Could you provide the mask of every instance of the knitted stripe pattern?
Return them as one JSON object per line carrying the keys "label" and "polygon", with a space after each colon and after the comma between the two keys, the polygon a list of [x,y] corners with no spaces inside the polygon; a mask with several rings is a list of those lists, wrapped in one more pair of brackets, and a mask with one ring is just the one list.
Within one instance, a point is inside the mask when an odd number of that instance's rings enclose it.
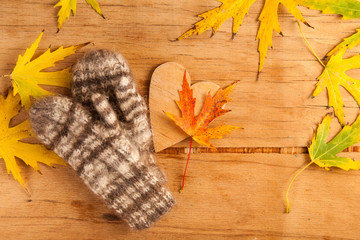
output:
{"label": "knitted stripe pattern", "polygon": [[[149,112],[146,104],[143,98],[139,93],[137,89],[129,66],[124,58],[121,54],[107,50],[97,50],[86,53],[83,58],[78,61],[72,69],[73,73],[72,94],[73,98],[87,108],[96,119],[100,119],[111,125],[106,119],[114,118],[114,114],[119,123],[119,127],[122,128],[132,141],[139,149],[141,161],[153,172],[162,183],[165,183],[165,176],[157,166],[151,153],[153,148],[151,126],[150,128]],[[94,102],[95,98],[99,98],[101,95],[102,104],[98,107],[99,102]],[[93,97],[95,93],[98,97]]]}
{"label": "knitted stripe pattern", "polygon": [[94,119],[91,113],[79,103],[69,98],[57,96],[50,96],[38,101],[30,108],[29,115],[32,127],[35,133],[42,142],[70,164],[69,165],[76,171],[90,189],[105,200],[109,207],[113,208],[132,228],[141,229],[149,227],[173,206],[174,200],[170,193],[163,187],[159,181],[140,160],[140,153],[138,147],[131,142],[112,112],[106,107],[108,103],[102,95],[96,94],[91,97],[98,108],[103,107],[100,116],[106,120],[106,125]]}

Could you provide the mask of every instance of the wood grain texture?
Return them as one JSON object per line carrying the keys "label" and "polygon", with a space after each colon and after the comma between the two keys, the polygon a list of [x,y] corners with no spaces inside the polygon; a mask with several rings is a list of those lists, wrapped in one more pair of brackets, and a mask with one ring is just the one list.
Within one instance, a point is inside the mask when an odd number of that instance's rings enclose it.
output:
{"label": "wood grain texture", "polygon": [[[360,172],[334,170],[329,172],[312,165],[296,180],[290,193],[291,213],[285,214],[285,195],[286,187],[297,170],[309,161],[306,152],[306,147],[311,138],[313,131],[324,115],[332,110],[327,108],[327,97],[325,91],[316,98],[310,99],[322,67],[308,49],[299,32],[295,20],[282,5],[279,9],[279,19],[284,38],[274,32],[273,49],[269,50],[263,71],[256,82],[258,59],[256,35],[258,27],[257,19],[263,5],[263,0],[256,1],[245,18],[235,39],[231,40],[231,20],[226,21],[214,37],[210,37],[210,31],[181,41],[172,41],[199,20],[196,15],[220,4],[214,0],[184,0],[180,1],[160,0],[98,0],[106,19],[102,19],[83,0],[79,0],[76,16],[66,21],[57,35],[56,0],[5,0],[1,2],[0,29],[0,75],[11,73],[17,59],[45,28],[45,33],[39,47],[39,53],[47,49],[78,44],[90,41],[94,43],[58,64],[59,68],[72,65],[85,51],[95,48],[107,48],[121,52],[129,61],[142,95],[148,96],[150,79],[155,68],[165,62],[173,61],[184,65],[191,75],[192,83],[210,81],[223,87],[240,80],[232,95],[232,100],[227,106],[232,112],[216,120],[215,124],[225,123],[245,128],[213,142],[218,148],[217,152],[195,146],[189,167],[185,189],[182,194],[178,193],[189,144],[186,140],[156,155],[157,161],[166,174],[168,181],[167,185],[178,201],[173,210],[151,228],[142,232],[133,232],[92,194],[69,167],[49,168],[41,165],[42,175],[22,165],[22,173],[32,193],[31,197],[6,173],[5,164],[0,160],[0,239],[222,239],[359,239],[360,233],[359,210]],[[345,37],[351,35],[359,25],[359,20],[341,20],[339,16],[323,15],[318,12],[299,7],[306,19],[315,29],[303,27],[306,36],[319,56],[323,56]],[[358,106],[346,91],[342,91],[345,105],[346,122],[352,123],[359,111]],[[0,93],[6,92],[10,85],[10,79],[0,77]],[[334,120],[332,124],[333,136],[340,127]],[[359,78],[360,71],[350,71],[353,77]],[[360,48],[354,48],[348,55],[357,53]],[[356,159],[360,159],[360,154],[350,153]],[[359,151],[358,145],[349,151]],[[23,111],[21,117],[27,117]]]}
{"label": "wood grain texture", "polygon": [[[21,168],[33,194],[29,197],[19,185],[4,173],[0,175],[1,196],[0,227],[3,239],[176,239],[358,239],[360,232],[360,207],[357,203],[360,196],[360,172],[356,171],[347,172],[339,170],[328,171],[312,166],[297,178],[290,193],[291,207],[291,214],[285,214],[285,191],[291,179],[297,171],[309,161],[307,155],[263,154],[192,154],[184,191],[180,195],[179,191],[186,154],[156,154],[157,161],[166,174],[168,181],[167,186],[174,195],[177,202],[174,208],[151,228],[142,232],[135,232],[128,229],[127,225],[110,212],[100,200],[89,191],[70,167],[57,167],[53,169],[41,165],[42,176],[27,168]],[[4,170],[4,165],[1,161],[0,166]],[[357,152],[356,157],[360,158]]]}
{"label": "wood grain texture", "polygon": [[[3,13],[0,17],[0,74],[9,74],[15,65],[18,54],[22,53],[36,38],[42,29],[46,30],[38,52],[45,50],[50,45],[54,48],[62,45],[66,46],[90,41],[94,44],[65,60],[60,66],[69,66],[85,51],[92,48],[107,48],[119,51],[128,59],[143,95],[147,95],[149,83],[153,70],[162,63],[169,61],[175,61],[185,66],[191,74],[193,83],[200,81],[210,81],[224,87],[238,80],[240,81],[233,94],[233,101],[227,105],[233,111],[217,120],[217,123],[225,122],[232,125],[241,125],[245,130],[234,132],[224,139],[213,141],[216,147],[277,147],[306,146],[311,138],[312,132],[324,115],[332,110],[327,108],[327,97],[325,91],[314,99],[310,97],[316,83],[316,78],[321,72],[321,66],[310,52],[302,38],[295,20],[282,5],[279,9],[279,18],[284,38],[274,32],[273,49],[269,50],[263,71],[256,82],[258,62],[257,43],[255,38],[258,25],[257,18],[264,1],[256,1],[245,18],[235,39],[231,41],[231,20],[226,21],[216,34],[210,39],[210,31],[198,36],[176,42],[172,41],[195,23],[199,19],[195,15],[218,5],[215,0],[197,1],[188,0],[180,1],[159,0],[119,1],[103,0],[99,2],[107,19],[102,19],[83,1],[79,1],[77,15],[66,21],[61,30],[57,35],[56,15],[57,9],[53,7],[55,1],[5,1],[2,6]],[[339,16],[329,15],[322,15],[318,12],[301,7],[305,17],[314,29],[304,27],[304,31],[310,42],[320,57],[324,56],[327,52],[344,38],[352,34],[359,25],[359,20],[342,21]],[[345,107],[346,122],[352,122],[358,112],[358,106],[347,92],[343,91]],[[1,78],[0,90],[3,92],[10,84],[9,79]],[[176,146],[189,146],[189,142],[185,141]],[[359,70],[351,73],[358,77]],[[355,53],[358,49],[354,49],[350,52]]]}

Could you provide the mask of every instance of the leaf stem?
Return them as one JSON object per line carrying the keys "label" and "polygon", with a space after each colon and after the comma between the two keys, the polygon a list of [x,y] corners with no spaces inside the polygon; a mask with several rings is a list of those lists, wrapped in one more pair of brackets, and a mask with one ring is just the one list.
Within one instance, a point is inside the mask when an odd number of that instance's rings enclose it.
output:
{"label": "leaf stem", "polygon": [[193,138],[191,137],[190,143],[190,147],[187,161],[184,172],[183,177],[181,189],[179,190],[180,194],[183,190],[184,189],[185,177],[188,165],[191,153]]}
{"label": "leaf stem", "polygon": [[300,174],[314,162],[312,161],[309,163],[299,171],[296,174],[291,181],[289,185],[287,190],[286,195],[287,206],[286,213],[289,213],[290,211],[290,204],[288,194],[289,196],[289,191],[296,177]]}
{"label": "leaf stem", "polygon": [[313,54],[317,59],[321,65],[325,68],[326,68],[325,64],[322,62],[315,52],[306,38],[302,30],[301,25],[298,20],[297,23],[299,27],[301,33],[303,37],[309,48]]}
{"label": "leaf stem", "polygon": [[10,75],[0,75],[0,77],[10,77]]}

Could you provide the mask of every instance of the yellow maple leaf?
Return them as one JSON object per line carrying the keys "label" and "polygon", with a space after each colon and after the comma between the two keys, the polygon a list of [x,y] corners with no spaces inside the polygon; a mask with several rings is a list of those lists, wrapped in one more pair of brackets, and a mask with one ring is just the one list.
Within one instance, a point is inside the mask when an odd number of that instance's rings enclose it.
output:
{"label": "yellow maple leaf", "polygon": [[[233,18],[233,24],[232,33],[234,37],[238,31],[239,27],[242,23],[244,17],[248,12],[250,7],[256,0],[216,0],[223,4],[218,7],[197,16],[204,18],[193,25],[195,26],[176,39],[179,40],[189,37],[195,34],[200,34],[208,29],[212,28],[212,34],[215,34],[224,21],[230,18]],[[277,32],[282,35],[278,19],[277,11],[280,3],[285,6],[294,17],[307,25],[309,25],[305,20],[300,12],[297,8],[297,4],[296,0],[266,0],[262,11],[259,17],[260,25],[256,39],[259,39],[259,44],[258,48],[260,61],[259,62],[259,72],[262,70],[267,53],[268,48],[272,46],[272,33],[274,29]]]}
{"label": "yellow maple leaf", "polygon": [[319,80],[313,93],[313,97],[315,97],[325,88],[327,88],[328,94],[328,106],[333,107],[335,116],[337,117],[341,125],[344,125],[344,118],[343,101],[341,96],[339,87],[343,86],[353,97],[360,107],[360,81],[351,77],[346,74],[348,70],[360,68],[360,54],[343,60],[343,55],[345,54],[346,50],[355,47],[359,42],[360,35],[356,33],[339,44],[325,56],[331,58],[325,63],[319,58],[307,40],[301,28],[301,25],[298,23],[299,28],[302,35],[309,48],[319,62],[324,68],[323,73],[317,78]]}
{"label": "yellow maple leaf", "polygon": [[52,52],[49,49],[37,58],[33,60],[32,59],[41,39],[43,32],[40,35],[36,40],[26,51],[24,55],[19,55],[18,60],[14,69],[10,76],[14,90],[14,95],[19,93],[21,100],[21,104],[28,110],[31,104],[30,96],[37,98],[44,95],[52,94],[39,86],[39,84],[65,87],[69,88],[71,78],[70,67],[59,71],[51,72],[43,72],[44,69],[55,66],[55,62],[62,60],[66,57],[75,53],[75,51],[88,44],[86,43],[75,46],[71,46],[66,48],[60,47],[56,50]]}
{"label": "yellow maple leaf", "polygon": [[[60,7],[60,9],[57,15],[58,17],[58,31],[59,31],[64,22],[70,17],[70,13],[72,12],[72,13],[75,17],[76,13],[77,0],[59,0],[59,2],[53,7]],[[86,1],[101,17],[105,18],[100,8],[100,7],[99,3],[95,0],[86,0]]]}
{"label": "yellow maple leaf", "polygon": [[6,99],[0,95],[0,112],[2,113],[0,117],[0,158],[3,158],[5,162],[8,174],[11,172],[15,180],[17,180],[25,189],[25,183],[20,173],[20,169],[16,162],[16,158],[20,159],[26,164],[31,166],[34,170],[39,171],[38,161],[50,166],[57,164],[65,165],[65,162],[53,152],[48,150],[43,145],[20,142],[21,140],[32,136],[30,129],[30,123],[28,119],[21,123],[13,127],[9,127],[10,120],[17,114],[21,108],[19,104],[20,99],[18,95],[14,96],[10,91]]}
{"label": "yellow maple leaf", "polygon": [[259,67],[258,71],[260,72],[262,70],[267,53],[268,48],[272,47],[272,34],[274,30],[282,35],[281,29],[279,24],[277,11],[280,3],[285,6],[290,13],[298,20],[302,22],[308,26],[310,26],[303,17],[301,13],[297,8],[297,4],[295,0],[266,0],[262,11],[259,17],[260,25],[257,35],[256,39],[260,40],[259,41],[258,52],[259,50]]}
{"label": "yellow maple leaf", "polygon": [[[351,49],[357,45],[360,44],[360,29],[357,29],[357,32],[352,35],[349,37],[344,39],[344,41],[343,41],[331,50],[326,56],[327,57],[329,57],[337,53],[342,49]],[[360,5],[360,2],[359,3]]]}
{"label": "yellow maple leaf", "polygon": [[232,30],[233,36],[236,35],[244,17],[248,12],[250,7],[256,0],[216,0],[222,3],[219,7],[215,8],[197,16],[203,18],[203,19],[194,24],[194,28],[190,29],[177,38],[177,40],[181,40],[185,38],[189,37],[194,34],[200,34],[211,28],[212,28],[212,34],[215,34],[222,24],[228,19],[232,17],[233,19],[233,26]]}
{"label": "yellow maple leaf", "polygon": [[343,56],[347,48],[341,48],[336,55],[332,55],[326,65],[323,64],[324,69],[322,73],[318,78],[319,80],[313,93],[313,97],[315,97],[325,88],[327,88],[328,94],[328,105],[334,109],[335,116],[337,117],[342,126],[344,124],[344,118],[343,101],[340,92],[339,86],[343,87],[351,94],[360,107],[360,80],[355,79],[347,75],[345,72],[352,69],[360,68],[360,54],[343,60]]}

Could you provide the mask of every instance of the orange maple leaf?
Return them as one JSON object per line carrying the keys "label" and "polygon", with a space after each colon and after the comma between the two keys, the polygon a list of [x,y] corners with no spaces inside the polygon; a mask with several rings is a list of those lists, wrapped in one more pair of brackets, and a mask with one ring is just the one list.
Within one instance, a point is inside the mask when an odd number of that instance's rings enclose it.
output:
{"label": "orange maple leaf", "polygon": [[212,138],[222,138],[224,134],[228,134],[232,131],[241,127],[222,124],[216,127],[210,128],[207,126],[216,118],[232,110],[227,110],[223,109],[224,105],[231,100],[228,96],[232,91],[238,81],[223,89],[219,89],[213,98],[209,91],[206,97],[204,104],[200,112],[196,117],[194,111],[196,99],[193,96],[193,91],[190,87],[187,81],[185,71],[183,79],[182,90],[179,92],[180,100],[175,102],[181,111],[181,117],[175,115],[171,113],[165,112],[176,124],[194,140],[200,144],[215,149],[215,147],[208,140]]}
{"label": "orange maple leaf", "polygon": [[215,148],[209,141],[210,138],[222,138],[224,134],[228,134],[232,131],[241,127],[222,124],[216,127],[210,128],[207,126],[216,118],[232,110],[227,110],[223,109],[224,105],[231,100],[228,96],[232,91],[238,81],[229,86],[224,89],[219,89],[213,98],[209,91],[206,97],[203,107],[199,114],[195,117],[195,108],[196,98],[193,97],[193,92],[188,83],[186,77],[186,70],[183,79],[182,90],[179,92],[180,100],[175,102],[181,111],[181,117],[175,115],[171,113],[165,112],[181,129],[191,137],[190,148],[184,173],[180,193],[184,190],[185,177],[190,157],[192,144],[193,140],[194,140],[200,144],[215,149]]}

